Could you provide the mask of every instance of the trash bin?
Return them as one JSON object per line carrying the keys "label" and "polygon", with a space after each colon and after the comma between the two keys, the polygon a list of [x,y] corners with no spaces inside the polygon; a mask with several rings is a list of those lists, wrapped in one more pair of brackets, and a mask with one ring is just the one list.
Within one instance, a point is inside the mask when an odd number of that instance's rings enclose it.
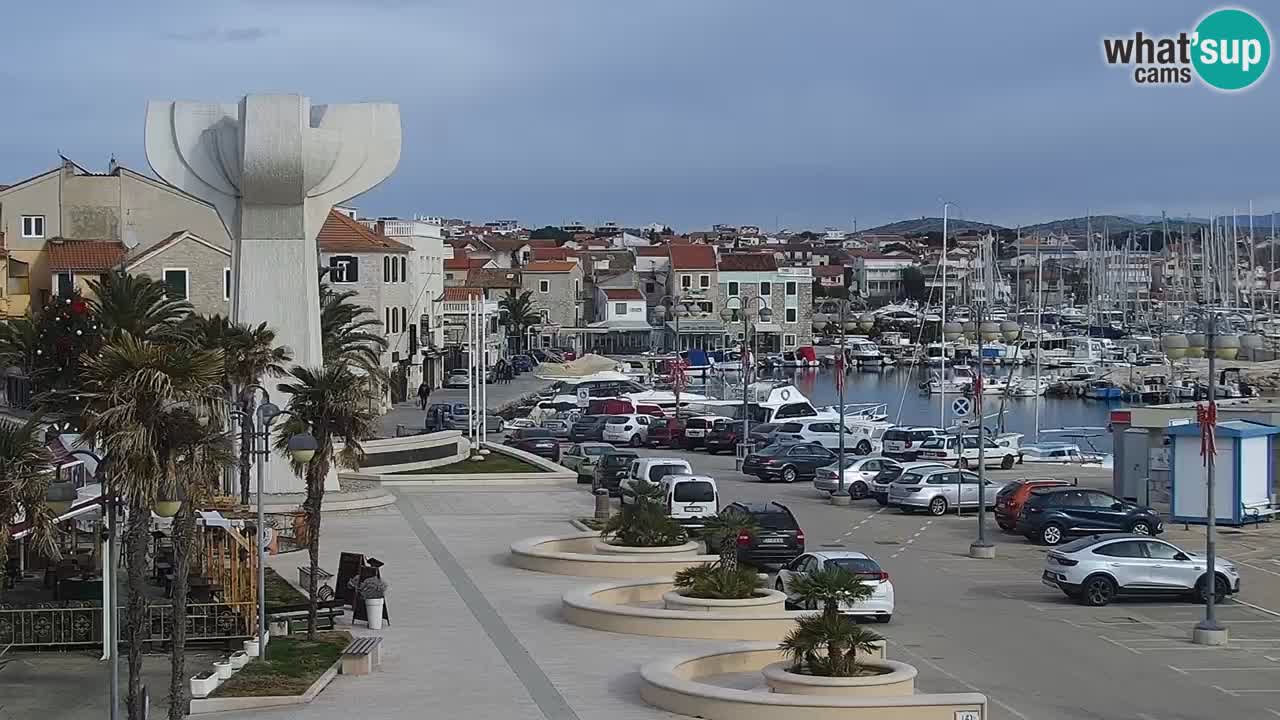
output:
{"label": "trash bin", "polygon": [[603,520],[607,520],[611,514],[609,491],[604,488],[599,488],[594,491],[595,501],[595,508],[594,517]]}

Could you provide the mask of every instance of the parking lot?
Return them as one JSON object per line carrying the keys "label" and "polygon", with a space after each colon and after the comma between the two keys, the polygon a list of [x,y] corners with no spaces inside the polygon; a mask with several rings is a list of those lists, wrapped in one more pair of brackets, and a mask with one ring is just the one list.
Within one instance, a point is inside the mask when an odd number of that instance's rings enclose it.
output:
{"label": "parking lot", "polygon": [[[1181,598],[1121,600],[1102,608],[1082,607],[1039,581],[1046,549],[998,529],[988,515],[987,536],[998,545],[996,560],[968,559],[968,546],[976,537],[976,512],[933,517],[880,507],[872,499],[857,501],[850,507],[834,507],[808,483],[763,483],[736,472],[732,456],[641,449],[641,455],[674,455],[689,459],[695,471],[717,477],[723,504],[736,500],[784,502],[800,520],[810,550],[832,545],[865,552],[878,559],[895,583],[897,606],[892,624],[874,627],[894,644],[891,652],[952,683],[932,690],[981,691],[991,696],[993,718],[1108,718],[1131,720],[1280,717],[1280,530],[1280,522],[1242,530],[1225,528],[1219,538],[1219,554],[1236,562],[1242,572],[1242,593],[1218,607],[1219,620],[1230,629],[1231,642],[1223,648],[1191,644],[1190,631],[1205,612],[1203,606]],[[993,479],[1055,474],[1078,479],[1080,484],[1109,490],[1110,470],[1059,468],[1054,471],[1021,467],[1011,471],[988,471]],[[1203,550],[1203,528],[1169,525],[1163,538],[1194,552]]]}

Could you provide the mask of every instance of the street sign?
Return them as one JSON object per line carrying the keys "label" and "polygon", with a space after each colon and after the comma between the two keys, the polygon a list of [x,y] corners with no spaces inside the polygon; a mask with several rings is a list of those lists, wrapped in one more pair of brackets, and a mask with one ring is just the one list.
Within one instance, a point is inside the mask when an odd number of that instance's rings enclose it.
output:
{"label": "street sign", "polygon": [[953,400],[951,407],[953,415],[957,417],[965,417],[970,414],[972,407],[972,401],[966,397],[959,397]]}
{"label": "street sign", "polygon": [[584,408],[589,406],[590,397],[589,388],[584,386],[576,389],[577,406]]}

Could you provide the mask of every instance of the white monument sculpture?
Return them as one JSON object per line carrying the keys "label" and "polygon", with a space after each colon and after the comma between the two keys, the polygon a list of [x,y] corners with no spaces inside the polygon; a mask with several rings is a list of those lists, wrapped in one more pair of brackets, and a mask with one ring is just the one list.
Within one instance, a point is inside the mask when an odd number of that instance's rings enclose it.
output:
{"label": "white monument sculpture", "polygon": [[[292,351],[295,364],[316,367],[322,363],[319,323],[317,235],[331,208],[376,186],[389,176],[399,162],[402,138],[398,105],[384,103],[311,105],[309,98],[298,95],[247,95],[237,104],[153,101],[147,107],[145,142],[147,160],[160,179],[214,205],[232,240],[233,288],[233,318],[251,324],[265,322],[276,331],[277,341]],[[304,489],[283,458],[274,455],[263,490],[279,494]],[[329,480],[336,490],[336,473]],[[277,392],[272,400],[284,404]]]}

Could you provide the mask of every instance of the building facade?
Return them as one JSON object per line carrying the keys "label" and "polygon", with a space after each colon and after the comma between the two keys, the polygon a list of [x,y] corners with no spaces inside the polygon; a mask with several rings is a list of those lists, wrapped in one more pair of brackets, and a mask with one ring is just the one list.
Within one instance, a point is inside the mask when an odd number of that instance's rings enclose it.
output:
{"label": "building facade", "polygon": [[584,325],[583,311],[586,298],[583,287],[583,273],[579,263],[572,261],[540,261],[528,263],[520,273],[521,291],[530,291],[534,310],[540,315],[540,322],[528,329],[535,344],[541,347],[567,346],[577,350],[577,329]]}

